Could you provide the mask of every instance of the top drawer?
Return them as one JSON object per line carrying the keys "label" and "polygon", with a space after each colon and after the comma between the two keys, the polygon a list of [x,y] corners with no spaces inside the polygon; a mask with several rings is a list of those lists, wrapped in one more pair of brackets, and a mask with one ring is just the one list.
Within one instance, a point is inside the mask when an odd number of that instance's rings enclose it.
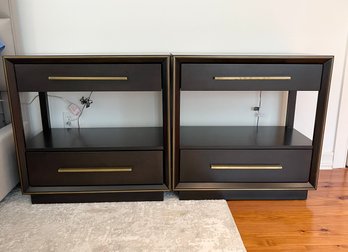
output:
{"label": "top drawer", "polygon": [[183,63],[181,66],[181,89],[184,90],[234,90],[272,90],[276,91],[291,90],[310,90],[314,91],[320,89],[322,70],[322,64],[241,64],[201,63]]}
{"label": "top drawer", "polygon": [[18,91],[159,91],[162,89],[161,80],[161,64],[152,63],[146,64],[114,64],[15,64]]}

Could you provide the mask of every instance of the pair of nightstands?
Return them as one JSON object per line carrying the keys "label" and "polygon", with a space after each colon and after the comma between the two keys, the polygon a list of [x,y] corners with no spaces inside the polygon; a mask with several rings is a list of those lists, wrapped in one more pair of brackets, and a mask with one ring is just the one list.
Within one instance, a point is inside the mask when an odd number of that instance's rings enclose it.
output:
{"label": "pair of nightstands", "polygon": [[[333,58],[326,56],[65,56],[21,57],[5,57],[5,64],[12,114],[12,118],[23,193],[31,195],[33,203],[64,202],[162,200],[164,191],[177,191],[181,199],[224,198],[234,199],[306,199],[308,189],[316,188],[318,175]],[[161,92],[163,121],[161,127],[123,127],[66,129],[51,127],[47,93],[58,91],[140,91]],[[282,126],[180,126],[180,91],[237,91],[271,90],[276,91],[288,91],[286,123]],[[318,96],[313,139],[309,139],[294,128],[294,120],[297,91],[318,91]],[[24,136],[20,97],[21,92],[38,92],[42,122],[42,132],[28,139]]]}

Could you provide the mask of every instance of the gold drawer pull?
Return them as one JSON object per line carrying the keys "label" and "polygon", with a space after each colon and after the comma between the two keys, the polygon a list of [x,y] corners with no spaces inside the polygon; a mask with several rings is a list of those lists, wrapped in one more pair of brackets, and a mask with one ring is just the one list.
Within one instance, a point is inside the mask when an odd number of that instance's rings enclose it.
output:
{"label": "gold drawer pull", "polygon": [[110,172],[130,172],[132,171],[132,167],[101,167],[99,168],[60,168],[58,169],[58,173],[93,173]]}
{"label": "gold drawer pull", "polygon": [[223,81],[236,80],[242,80],[240,81],[249,80],[291,80],[291,77],[289,76],[227,76],[223,77],[217,76],[212,78],[215,80]]}
{"label": "gold drawer pull", "polygon": [[68,76],[50,76],[49,75],[48,80],[61,81],[127,81],[128,79],[128,77],[124,76],[104,77],[90,77],[78,76],[74,77]]}
{"label": "gold drawer pull", "polygon": [[280,165],[211,165],[210,168],[216,170],[280,170],[284,168]]}

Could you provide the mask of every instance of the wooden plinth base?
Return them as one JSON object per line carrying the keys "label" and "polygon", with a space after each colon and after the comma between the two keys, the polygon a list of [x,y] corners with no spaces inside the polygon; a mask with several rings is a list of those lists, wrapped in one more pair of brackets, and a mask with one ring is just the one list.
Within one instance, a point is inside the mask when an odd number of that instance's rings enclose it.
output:
{"label": "wooden plinth base", "polygon": [[163,192],[159,192],[129,193],[125,193],[119,192],[121,193],[88,193],[84,194],[80,193],[76,194],[53,194],[31,195],[31,200],[33,204],[56,203],[78,203],[99,202],[116,202],[121,201],[125,202],[134,201],[163,201]]}
{"label": "wooden plinth base", "polygon": [[189,191],[179,192],[179,196],[180,200],[197,200],[210,199],[243,200],[271,200],[275,199],[280,200],[287,200],[291,199],[296,200],[303,200],[307,199],[307,190],[298,190],[300,191],[294,190],[244,190],[242,191]]}

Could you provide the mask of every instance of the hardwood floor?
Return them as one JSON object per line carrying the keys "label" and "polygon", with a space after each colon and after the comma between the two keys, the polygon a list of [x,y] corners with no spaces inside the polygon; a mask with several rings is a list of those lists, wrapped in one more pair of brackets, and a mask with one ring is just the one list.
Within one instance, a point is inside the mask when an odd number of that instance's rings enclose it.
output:
{"label": "hardwood floor", "polygon": [[244,243],[248,251],[289,251],[293,252],[302,251],[348,251],[348,169],[342,168],[342,169],[326,170],[320,171],[319,186],[317,191],[310,191],[307,200],[263,201],[228,201],[229,207],[232,213],[241,235]]}

